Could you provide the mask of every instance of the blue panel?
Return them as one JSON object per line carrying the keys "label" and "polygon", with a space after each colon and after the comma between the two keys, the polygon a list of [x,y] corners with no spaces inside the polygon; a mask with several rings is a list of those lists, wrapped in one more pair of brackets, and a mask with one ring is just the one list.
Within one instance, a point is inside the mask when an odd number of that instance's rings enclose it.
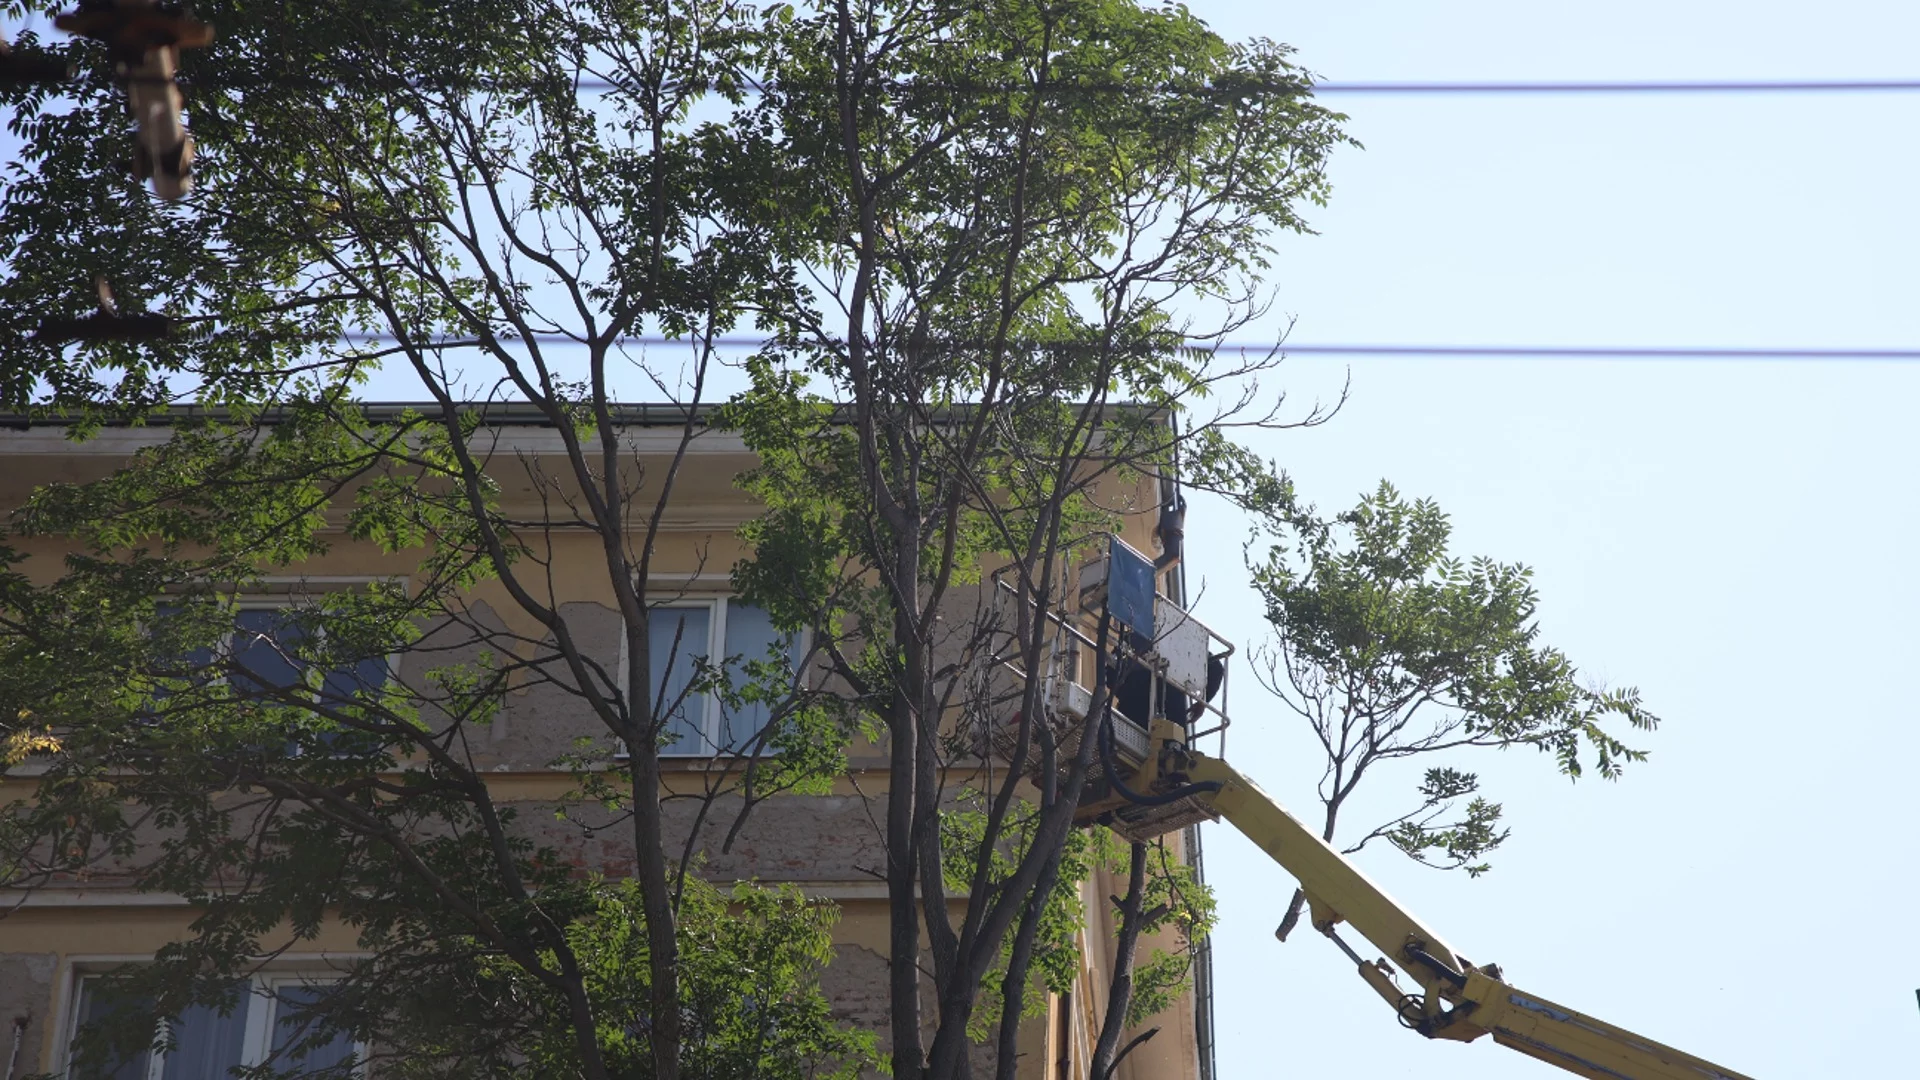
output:
{"label": "blue panel", "polygon": [[1110,561],[1107,605],[1113,618],[1131,630],[1134,647],[1142,649],[1150,648],[1154,639],[1155,615],[1156,575],[1152,561],[1113,537],[1110,543]]}

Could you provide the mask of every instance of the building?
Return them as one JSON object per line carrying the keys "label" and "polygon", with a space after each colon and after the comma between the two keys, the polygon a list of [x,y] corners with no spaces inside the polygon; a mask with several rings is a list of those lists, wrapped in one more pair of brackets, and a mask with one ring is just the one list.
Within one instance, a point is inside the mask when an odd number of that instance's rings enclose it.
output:
{"label": "building", "polygon": [[[0,1059],[14,1063],[1,1079],[64,1068],[66,1045],[88,1006],[87,974],[144,958],[183,934],[196,912],[178,897],[128,890],[123,865],[108,861],[89,874],[7,889],[0,901],[0,1024]],[[776,812],[758,811],[724,851],[716,834],[704,842],[708,878],[791,882],[840,906],[836,957],[822,979],[839,1017],[884,1032],[886,1024],[888,927],[885,886],[870,871],[884,861],[872,801],[886,783],[887,758],[874,746],[855,744],[847,772],[826,795],[782,796]],[[655,543],[651,589],[678,618],[655,621],[656,632],[730,654],[764,638],[764,616],[730,598],[727,570],[744,551],[736,531],[758,508],[733,481],[755,458],[733,437],[711,432],[692,442]],[[517,687],[472,753],[496,801],[545,810],[574,784],[554,763],[581,737],[605,737],[566,692],[537,685]],[[1127,884],[1098,873],[1083,886],[1082,976],[1073,993],[1050,999],[1047,1014],[1023,1025],[1022,1080],[1077,1080],[1082,1077],[1105,1001],[1113,935],[1108,898]],[[76,443],[59,424],[24,424],[0,433],[0,507],[18,508],[37,485],[101,477],[172,433],[166,422],[109,429]],[[237,1017],[183,1019],[177,1055],[256,1063],[274,1048],[274,1002],[297,1001],[304,981],[325,976],[329,957],[354,955],[358,947],[349,928],[332,923],[315,939],[262,969],[260,1005]],[[624,646],[591,533],[560,530],[549,537],[552,599],[590,650],[612,664]],[[1122,1062],[1116,1080],[1211,1080],[1209,976],[1200,953],[1194,992],[1150,1022],[1163,1030]],[[331,548],[262,594],[243,598],[239,619],[268,622],[289,597],[414,575],[418,559],[334,535]],[[526,519],[549,512],[534,466],[560,451],[560,437],[534,415],[509,409],[491,411],[503,512]],[[693,700],[679,721],[682,738],[665,764],[667,790],[697,794],[713,768],[707,745],[728,740],[727,726],[742,721],[712,700]],[[569,851],[577,866],[615,877],[631,873],[630,843],[583,831],[549,813],[527,812],[518,819],[531,836]],[[625,414],[641,465],[663,465],[679,447],[678,410],[634,407]],[[510,638],[537,642],[544,632],[489,581],[471,590],[471,611]],[[1114,503],[1143,509],[1127,518],[1125,539],[1148,549],[1157,481],[1142,479],[1136,491],[1111,491]],[[29,574],[54,574],[65,551],[58,541],[27,542]],[[31,792],[31,761],[0,780],[0,805]],[[694,827],[694,801],[668,803],[668,827],[684,836]],[[397,658],[400,679],[417,678],[429,661],[412,655]],[[1197,833],[1175,843],[1182,857],[1198,860]]]}

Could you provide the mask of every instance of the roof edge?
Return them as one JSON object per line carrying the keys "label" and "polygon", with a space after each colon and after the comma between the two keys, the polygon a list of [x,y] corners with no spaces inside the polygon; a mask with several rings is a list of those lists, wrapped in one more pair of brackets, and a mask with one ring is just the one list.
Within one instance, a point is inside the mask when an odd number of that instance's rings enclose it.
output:
{"label": "roof edge", "polygon": [[[641,402],[612,404],[615,422],[624,426],[652,427],[685,425],[690,410],[695,425],[708,425],[719,407],[717,403],[684,404],[669,402]],[[190,405],[170,405],[141,415],[103,419],[98,422],[108,428],[165,427],[197,420],[224,420],[235,415],[229,407]],[[546,412],[529,402],[471,401],[457,403],[456,408],[479,413],[489,426],[517,426],[552,427]],[[90,418],[75,414],[0,412],[0,428],[19,430],[39,427],[68,428],[88,422]],[[351,403],[364,414],[377,421],[394,419],[408,412],[438,414],[443,408],[439,402],[376,401]],[[288,415],[286,406],[273,406],[259,411],[260,422],[271,424]]]}
{"label": "roof edge", "polygon": [[[681,427],[691,419],[696,426],[710,426],[723,403],[632,402],[609,405],[616,424],[627,427]],[[221,420],[233,417],[233,411],[222,406],[171,405],[140,415],[97,420],[103,428],[168,427],[196,420]],[[466,401],[455,404],[458,410],[477,412],[489,427],[552,427],[546,412],[534,403],[515,401]],[[25,430],[33,428],[71,428],[91,421],[89,417],[51,413],[0,411],[0,430]],[[443,409],[439,402],[376,401],[351,403],[374,421],[390,420],[408,412],[436,414]],[[1102,407],[1119,415],[1165,413],[1165,407],[1134,402],[1110,402]],[[285,406],[272,406],[259,411],[259,421],[270,425],[288,413]],[[932,411],[937,415],[966,412],[971,406],[963,404],[941,407]],[[836,408],[835,423],[852,423],[851,410],[845,405]]]}

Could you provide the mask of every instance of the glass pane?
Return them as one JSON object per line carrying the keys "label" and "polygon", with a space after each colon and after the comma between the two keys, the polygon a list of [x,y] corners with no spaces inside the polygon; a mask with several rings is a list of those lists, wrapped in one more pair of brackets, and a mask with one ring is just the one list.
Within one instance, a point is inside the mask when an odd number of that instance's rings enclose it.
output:
{"label": "glass pane", "polygon": [[275,988],[275,1021],[273,1026],[272,1061],[276,1068],[299,1067],[302,1073],[315,1072],[344,1064],[354,1052],[353,1041],[347,1033],[335,1032],[321,1045],[295,1049],[316,1033],[319,1018],[306,1008],[321,1000],[327,990],[325,986],[286,984]]}
{"label": "glass pane", "polygon": [[234,639],[234,657],[243,674],[236,674],[232,684],[237,692],[244,693],[264,688],[283,689],[299,685],[303,682],[301,670],[293,656],[300,640],[300,629],[290,621],[290,613],[281,609],[242,609],[236,613],[236,633]]}
{"label": "glass pane", "polygon": [[[768,613],[755,605],[729,600],[725,628],[725,653],[728,658],[727,671],[732,685],[743,686],[749,679],[747,664],[778,659],[784,660],[789,670],[798,662],[791,638],[776,631]],[[771,712],[767,703],[756,701],[734,709],[723,709],[722,740],[728,749],[742,749],[765,727]],[[776,685],[770,688],[777,694],[781,688]]]}
{"label": "glass pane", "polygon": [[225,1016],[217,1006],[193,1006],[172,1023],[174,1045],[165,1055],[162,1075],[165,1080],[208,1080],[229,1076],[228,1070],[241,1064],[246,1030],[246,1012],[252,1001],[244,982],[234,985],[232,1001],[223,1003],[227,1008]]}
{"label": "glass pane", "polygon": [[[318,699],[325,707],[334,708],[353,705],[357,699],[374,695],[389,681],[387,658],[383,656],[365,660],[326,672],[322,689]],[[336,729],[319,732],[318,739],[319,745],[337,755],[375,749],[378,745],[378,737],[341,726]]]}
{"label": "glass pane", "polygon": [[388,680],[387,662],[385,657],[376,657],[328,672],[324,681],[324,695],[326,700],[336,703],[345,703],[358,694],[376,691],[385,685]]}
{"label": "glass pane", "polygon": [[[95,992],[101,987],[102,979],[88,978],[82,982],[77,1028],[105,1021],[130,1013],[146,1013],[151,1007],[150,1000],[111,999]],[[119,1058],[106,1067],[83,1067],[77,1064],[67,1071],[71,1080],[147,1080],[150,1053],[140,1052],[129,1058]]]}
{"label": "glass pane", "polygon": [[[170,656],[160,658],[162,662],[161,670],[165,675],[177,678],[192,685],[201,685],[216,677],[217,673],[212,670],[218,659],[213,648],[203,647],[192,649]],[[156,617],[161,620],[171,619],[180,615],[183,609],[176,604],[161,604],[156,607]],[[153,696],[156,701],[162,700],[169,696],[171,691],[164,689],[156,689]]]}
{"label": "glass pane", "polygon": [[661,607],[651,610],[649,622],[649,657],[654,705],[669,710],[663,729],[662,752],[673,754],[711,754],[713,747],[705,734],[706,694],[683,694],[695,676],[695,658],[707,655],[712,611],[706,607],[676,608]]}

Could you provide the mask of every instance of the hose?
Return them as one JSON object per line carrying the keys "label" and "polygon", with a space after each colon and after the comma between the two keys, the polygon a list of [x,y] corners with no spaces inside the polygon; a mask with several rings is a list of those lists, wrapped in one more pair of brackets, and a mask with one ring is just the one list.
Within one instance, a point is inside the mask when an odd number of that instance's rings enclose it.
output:
{"label": "hose", "polygon": [[1097,737],[1102,763],[1112,787],[1128,802],[1138,805],[1152,807],[1168,805],[1198,794],[1217,792],[1224,786],[1219,782],[1209,781],[1189,784],[1169,792],[1155,795],[1141,794],[1130,789],[1121,777],[1120,770],[1114,755],[1112,731],[1113,713],[1109,708],[1103,715]]}

